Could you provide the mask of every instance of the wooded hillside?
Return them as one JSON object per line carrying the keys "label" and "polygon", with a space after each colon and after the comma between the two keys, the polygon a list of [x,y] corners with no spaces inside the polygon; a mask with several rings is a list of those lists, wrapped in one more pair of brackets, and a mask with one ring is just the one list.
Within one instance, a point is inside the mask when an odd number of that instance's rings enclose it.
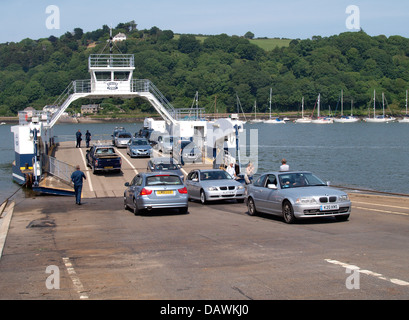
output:
{"label": "wooded hillside", "polygon": [[[217,112],[236,112],[238,96],[245,112],[252,112],[256,99],[259,112],[267,112],[270,88],[272,88],[272,108],[274,112],[298,111],[303,96],[307,110],[313,108],[317,97],[321,92],[322,109],[340,110],[339,103],[341,88],[344,92],[344,102],[348,105],[353,98],[355,108],[360,108],[361,114],[367,114],[368,107],[372,107],[372,96],[375,88],[379,96],[384,92],[389,107],[395,115],[405,112],[405,91],[409,86],[409,39],[399,36],[369,36],[364,31],[343,33],[329,37],[316,36],[305,40],[292,40],[289,45],[266,50],[244,38],[224,34],[197,38],[193,35],[183,34],[176,38],[173,32],[154,27],[149,30],[137,30],[132,23],[120,23],[112,33],[124,32],[128,40],[115,43],[121,52],[135,55],[135,67],[134,78],[150,79],[175,107],[190,107],[197,91],[199,95],[199,106],[213,113],[216,101]],[[85,33],[79,28],[62,36],[36,40],[26,39],[18,43],[0,43],[0,115],[13,115],[28,106],[40,109],[47,104],[52,104],[72,80],[89,79],[87,60],[90,53],[100,53],[107,43],[109,28],[105,25],[101,29]],[[106,99],[104,111],[113,111],[118,104],[125,111],[154,111],[152,107],[141,99],[124,100]],[[79,105],[90,103],[83,100],[75,103],[70,109],[79,110]]]}

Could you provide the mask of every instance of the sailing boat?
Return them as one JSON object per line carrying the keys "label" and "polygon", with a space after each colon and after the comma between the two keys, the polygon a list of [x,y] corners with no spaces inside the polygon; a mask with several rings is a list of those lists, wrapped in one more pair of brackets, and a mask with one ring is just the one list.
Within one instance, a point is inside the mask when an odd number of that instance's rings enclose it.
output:
{"label": "sailing boat", "polygon": [[382,93],[382,100],[383,110],[383,114],[379,116],[376,116],[376,102],[376,92],[374,89],[374,99],[373,97],[374,103],[373,114],[373,118],[369,117],[369,116],[363,120],[370,123],[383,123],[392,122],[396,120],[394,117],[389,117],[385,116],[384,99],[384,93]]}
{"label": "sailing boat", "polygon": [[329,117],[321,117],[320,114],[320,93],[318,96],[318,102],[317,115],[317,119],[312,119],[311,123],[318,124],[328,124],[333,123],[333,119]]}
{"label": "sailing boat", "polygon": [[264,121],[260,119],[257,119],[257,106],[256,99],[254,105],[255,114],[254,119],[249,121],[252,123],[259,123]]}
{"label": "sailing boat", "polygon": [[398,120],[400,124],[401,123],[409,123],[408,105],[408,90],[406,90],[406,113],[404,117],[402,119]]}
{"label": "sailing boat", "polygon": [[237,106],[237,116],[239,115],[240,111],[240,109],[243,115],[245,120],[243,121],[241,121],[244,125],[247,121],[247,119],[242,107],[241,104],[238,94],[236,92]]}
{"label": "sailing boat", "polygon": [[272,94],[272,88],[270,88],[270,92],[269,107],[270,115],[268,120],[264,120],[263,122],[265,123],[272,124],[280,124],[280,123],[284,124],[286,122],[278,118],[272,119],[271,114],[271,110]]}
{"label": "sailing boat", "polygon": [[293,122],[298,123],[311,123],[312,119],[309,117],[305,117],[304,114],[304,97],[302,97],[302,117],[298,119],[297,119]]}
{"label": "sailing boat", "polygon": [[352,111],[353,104],[353,100],[351,100],[351,115],[349,116],[344,116],[343,113],[343,90],[341,90],[341,116],[340,118],[336,118],[335,117],[334,122],[343,123],[351,123],[358,122],[360,118],[353,116]]}

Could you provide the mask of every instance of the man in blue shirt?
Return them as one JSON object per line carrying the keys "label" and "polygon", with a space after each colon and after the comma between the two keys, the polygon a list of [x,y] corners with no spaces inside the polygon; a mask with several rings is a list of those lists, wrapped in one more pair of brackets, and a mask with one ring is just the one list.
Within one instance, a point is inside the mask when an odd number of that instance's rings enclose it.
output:
{"label": "man in blue shirt", "polygon": [[78,164],[76,167],[76,171],[73,172],[71,176],[71,179],[74,184],[74,187],[76,202],[77,205],[81,205],[81,195],[83,183],[83,179],[86,179],[86,177],[84,173],[80,170],[80,166]]}
{"label": "man in blue shirt", "polygon": [[81,146],[82,136],[82,134],[79,129],[76,133],[76,148],[80,148]]}

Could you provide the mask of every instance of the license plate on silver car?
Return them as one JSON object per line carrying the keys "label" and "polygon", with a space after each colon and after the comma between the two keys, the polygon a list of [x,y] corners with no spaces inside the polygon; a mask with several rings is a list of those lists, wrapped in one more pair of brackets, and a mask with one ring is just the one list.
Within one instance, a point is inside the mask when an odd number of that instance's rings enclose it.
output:
{"label": "license plate on silver car", "polygon": [[339,205],[337,204],[330,204],[326,205],[321,205],[320,207],[320,211],[338,210],[339,209]]}

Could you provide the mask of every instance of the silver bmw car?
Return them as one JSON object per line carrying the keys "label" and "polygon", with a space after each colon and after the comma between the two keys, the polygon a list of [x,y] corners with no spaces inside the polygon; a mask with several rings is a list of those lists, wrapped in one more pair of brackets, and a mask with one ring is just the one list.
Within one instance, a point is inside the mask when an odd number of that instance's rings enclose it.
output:
{"label": "silver bmw car", "polygon": [[195,199],[200,200],[202,204],[204,204],[209,201],[235,199],[239,202],[244,202],[245,196],[245,189],[243,185],[232,178],[226,171],[219,169],[211,169],[207,170],[192,170],[187,176],[185,180],[185,184],[187,188],[189,197],[191,199]]}
{"label": "silver bmw car", "polygon": [[127,188],[124,192],[124,205],[125,209],[131,208],[135,214],[142,213],[153,209],[168,208],[178,208],[180,213],[188,213],[188,197],[187,190],[182,181],[178,175],[164,172],[153,172],[151,173],[141,173],[135,176],[131,182],[124,183]]}
{"label": "silver bmw car", "polygon": [[299,218],[310,218],[317,217],[332,216],[341,221],[347,221],[351,212],[351,202],[347,194],[340,190],[330,187],[315,175],[310,172],[298,171],[292,172],[270,172],[262,175],[251,185],[247,186],[246,200],[249,214],[254,216],[259,212],[267,213],[282,216],[286,223],[293,223]]}

